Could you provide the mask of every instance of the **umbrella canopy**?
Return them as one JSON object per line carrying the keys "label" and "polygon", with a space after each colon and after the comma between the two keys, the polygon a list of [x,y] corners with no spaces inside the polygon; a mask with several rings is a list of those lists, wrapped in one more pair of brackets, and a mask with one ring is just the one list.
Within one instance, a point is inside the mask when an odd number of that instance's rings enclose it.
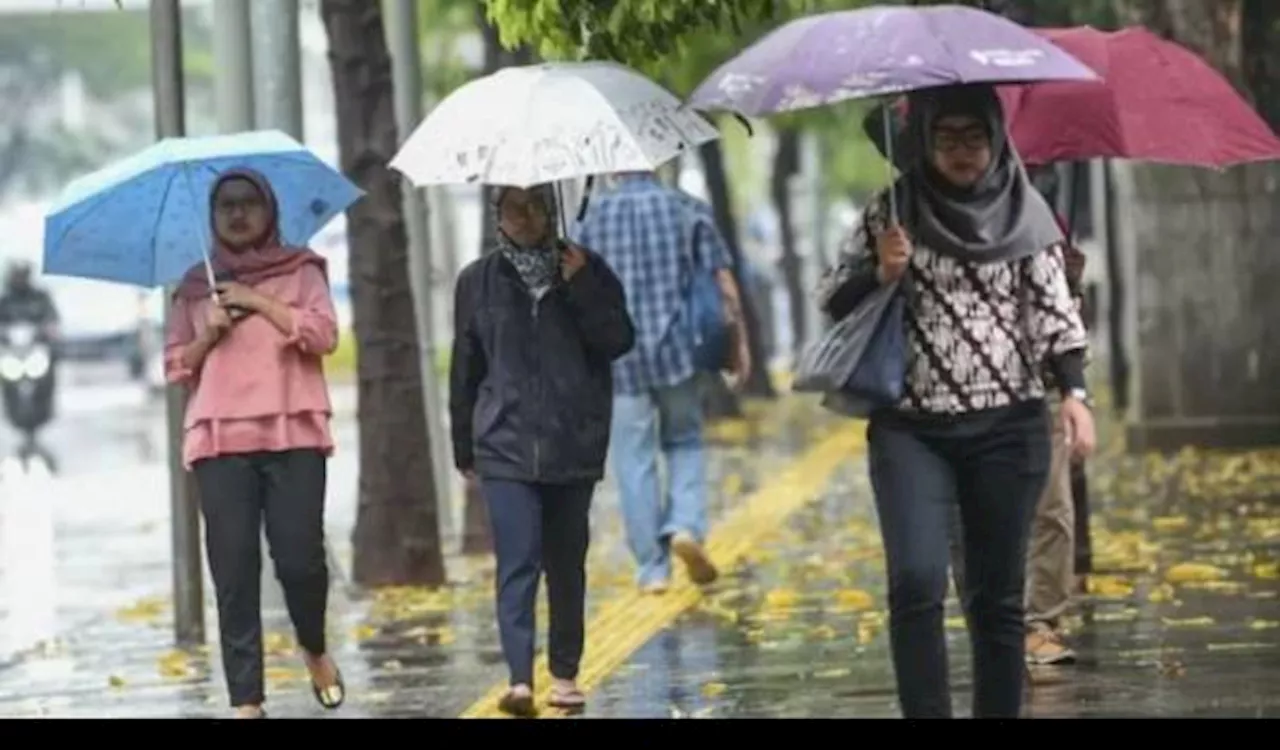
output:
{"label": "umbrella canopy", "polygon": [[1037,84],[1000,91],[1014,143],[1026,162],[1034,164],[1109,157],[1191,166],[1222,168],[1236,164],[1280,158],[1280,139],[1226,79],[1194,52],[1138,26],[1110,33],[1087,27],[1038,30],[1044,37],[1083,60],[1105,76],[1105,81]]}
{"label": "umbrella canopy", "polygon": [[223,136],[163,140],[137,154],[70,183],[46,216],[43,273],[124,283],[147,288],[176,282],[193,265],[205,259],[212,243],[210,192],[214,183],[225,170],[238,167],[256,170],[270,181],[279,203],[279,222],[283,242],[302,246],[327,223],[361,197],[363,191],[295,140],[276,130]]}
{"label": "umbrella canopy", "polygon": [[957,5],[917,7],[880,6],[808,16],[783,25],[719,67],[694,91],[689,104],[700,109],[722,109],[755,116],[825,105],[847,100],[962,83],[1002,83],[1036,81],[1096,80],[1096,74],[1064,50],[1026,28],[987,11]]}
{"label": "umbrella canopy", "polygon": [[662,87],[629,68],[611,62],[589,61],[509,67],[460,87],[443,100],[407,140],[390,164],[417,185],[473,183],[522,187],[615,172],[653,170],[682,153],[718,137],[718,133],[704,117],[682,106],[680,100]]}

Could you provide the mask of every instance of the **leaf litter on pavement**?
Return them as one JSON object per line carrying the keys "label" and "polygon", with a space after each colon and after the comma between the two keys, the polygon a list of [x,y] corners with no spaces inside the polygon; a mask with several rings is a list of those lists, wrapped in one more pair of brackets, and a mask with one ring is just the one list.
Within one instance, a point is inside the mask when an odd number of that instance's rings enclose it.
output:
{"label": "leaf litter on pavement", "polygon": [[[1280,540],[1280,450],[1221,452],[1185,450],[1172,455],[1128,455],[1114,439],[1089,464],[1095,574],[1087,578],[1088,593],[1082,600],[1092,626],[1076,614],[1068,618],[1069,628],[1134,629],[1136,622],[1150,622],[1170,633],[1204,633],[1197,642],[1118,650],[1116,657],[1138,668],[1149,664],[1168,677],[1195,670],[1195,653],[1280,648],[1277,547]],[[883,558],[862,457],[852,457],[831,492],[775,531],[749,555],[741,571],[707,590],[692,618],[718,623],[717,630],[737,638],[737,649],[755,649],[770,663],[795,665],[796,678],[836,683],[856,681],[871,662],[888,662]],[[492,560],[468,559],[451,586],[442,589],[396,588],[375,591],[362,618],[339,636],[358,643],[390,637],[422,649],[449,648],[460,640],[479,637],[457,628],[492,629]],[[763,427],[753,415],[720,423],[710,434],[718,446],[712,504],[722,511],[760,483],[782,460],[759,452],[762,436],[780,440],[781,427]],[[632,589],[632,567],[615,510],[604,516],[600,536],[594,531],[589,568],[592,603]],[[734,701],[741,688],[729,673],[700,675],[699,708],[671,706],[673,717],[709,718]],[[306,678],[291,637],[269,633],[270,681],[288,685]],[[157,656],[157,670],[165,679],[188,680],[207,674],[208,653],[168,652]],[[154,627],[168,615],[166,599],[143,599],[117,613],[119,621]],[[777,421],[793,432],[812,435],[812,409],[794,409]],[[964,619],[950,597],[946,622],[953,646],[964,648]],[[538,622],[545,622],[545,592],[539,602]],[[383,665],[389,672],[401,668],[396,658]],[[124,681],[113,676],[108,684],[123,689]],[[882,679],[885,664],[876,664],[875,674]]]}
{"label": "leaf litter on pavement", "polygon": [[[1177,678],[1196,668],[1196,653],[1280,649],[1280,612],[1274,603],[1280,535],[1280,450],[1220,451],[1184,450],[1172,455],[1128,455],[1114,440],[1089,464],[1094,567],[1079,609],[1090,611],[1090,626],[1078,614],[1067,618],[1072,630],[1091,627],[1129,632],[1141,621],[1169,633],[1201,634],[1145,653],[1138,649],[1112,651],[1123,665],[1152,668],[1158,677]],[[685,622],[711,621],[728,637],[763,653],[762,660],[778,669],[793,666],[796,680],[864,682],[870,659],[885,662],[872,670],[882,676],[888,662],[883,557],[866,479],[865,458],[854,458],[831,495],[798,514],[750,555],[746,570],[714,587]],[[702,711],[708,716],[722,713],[752,681],[723,672],[703,676]],[[954,632],[966,626],[953,598],[948,599],[947,629]],[[672,706],[672,714],[691,715],[688,706]],[[965,639],[959,636],[951,645],[966,649]]]}

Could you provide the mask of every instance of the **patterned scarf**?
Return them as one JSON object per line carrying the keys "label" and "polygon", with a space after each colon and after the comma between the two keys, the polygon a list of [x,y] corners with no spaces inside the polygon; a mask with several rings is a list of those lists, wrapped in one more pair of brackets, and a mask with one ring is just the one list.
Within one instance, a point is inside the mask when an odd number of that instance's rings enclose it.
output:
{"label": "patterned scarf", "polygon": [[[523,248],[515,245],[500,229],[497,233],[499,245],[498,249],[515,268],[523,282],[538,299],[551,287],[560,271],[560,259],[553,242],[543,247]],[[539,194],[548,209],[548,215],[553,222],[556,216],[556,202],[552,186],[544,183],[531,190]],[[494,190],[494,216],[498,216],[499,209],[504,190]]]}

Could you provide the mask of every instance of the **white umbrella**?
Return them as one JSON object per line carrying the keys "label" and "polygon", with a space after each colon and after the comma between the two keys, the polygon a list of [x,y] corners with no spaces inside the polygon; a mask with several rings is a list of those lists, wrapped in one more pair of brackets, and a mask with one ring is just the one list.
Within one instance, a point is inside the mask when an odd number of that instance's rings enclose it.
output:
{"label": "white umbrella", "polygon": [[621,171],[653,170],[682,153],[718,137],[716,129],[698,113],[686,108],[673,94],[633,70],[609,61],[548,63],[506,68],[460,87],[443,100],[408,138],[390,165],[419,186],[437,184],[483,184],[522,187]]}

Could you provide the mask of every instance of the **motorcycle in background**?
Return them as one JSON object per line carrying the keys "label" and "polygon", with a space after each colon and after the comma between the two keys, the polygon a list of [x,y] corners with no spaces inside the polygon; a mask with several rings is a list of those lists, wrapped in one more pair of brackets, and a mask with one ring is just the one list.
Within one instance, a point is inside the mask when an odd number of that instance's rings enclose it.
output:
{"label": "motorcycle in background", "polygon": [[0,328],[0,383],[6,420],[22,435],[24,452],[35,447],[37,432],[52,419],[54,391],[54,351],[38,325],[22,322],[8,324]]}

